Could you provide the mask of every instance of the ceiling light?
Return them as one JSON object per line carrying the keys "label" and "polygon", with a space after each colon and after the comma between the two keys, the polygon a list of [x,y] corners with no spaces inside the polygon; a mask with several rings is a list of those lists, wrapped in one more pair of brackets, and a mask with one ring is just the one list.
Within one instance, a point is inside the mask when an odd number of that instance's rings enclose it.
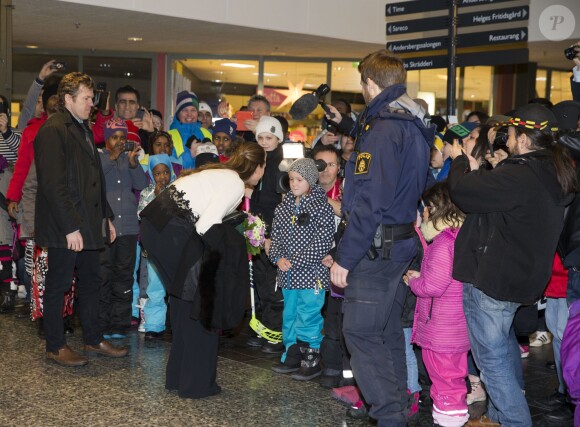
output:
{"label": "ceiling light", "polygon": [[100,63],[99,66],[101,68],[110,68],[111,66],[111,64],[105,63]]}
{"label": "ceiling light", "polygon": [[[263,73],[263,76],[266,77],[276,77],[280,76],[279,74],[269,73]],[[260,74],[256,72],[257,73],[252,73],[252,75],[257,76]]]}
{"label": "ceiling light", "polygon": [[124,75],[124,76],[129,77],[133,76],[133,73],[129,72],[125,72]]}
{"label": "ceiling light", "polygon": [[222,81],[223,80],[215,79],[217,80],[212,80],[212,82],[217,83],[221,83]]}
{"label": "ceiling light", "polygon": [[36,49],[39,47],[36,45],[27,45],[24,47],[31,49]]}
{"label": "ceiling light", "polygon": [[472,93],[470,96],[471,99],[474,99],[475,97],[474,93],[473,95]]}
{"label": "ceiling light", "polygon": [[141,38],[143,37],[128,37],[128,40],[131,41],[132,41],[136,42],[144,40]]}
{"label": "ceiling light", "polygon": [[221,65],[223,66],[237,68],[244,69],[251,68],[255,68],[255,65],[236,63],[222,63]]}
{"label": "ceiling light", "polygon": [[343,67],[339,66],[334,68],[336,69],[334,70],[338,71],[342,71],[343,69]]}

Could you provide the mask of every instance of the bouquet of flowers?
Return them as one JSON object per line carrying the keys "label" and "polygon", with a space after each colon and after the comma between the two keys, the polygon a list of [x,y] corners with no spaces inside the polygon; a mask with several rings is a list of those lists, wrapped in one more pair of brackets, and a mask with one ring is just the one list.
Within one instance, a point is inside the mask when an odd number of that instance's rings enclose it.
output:
{"label": "bouquet of flowers", "polygon": [[257,255],[261,250],[264,246],[265,240],[265,224],[259,217],[252,215],[248,213],[246,218],[243,223],[243,234],[246,240],[247,251],[251,255]]}

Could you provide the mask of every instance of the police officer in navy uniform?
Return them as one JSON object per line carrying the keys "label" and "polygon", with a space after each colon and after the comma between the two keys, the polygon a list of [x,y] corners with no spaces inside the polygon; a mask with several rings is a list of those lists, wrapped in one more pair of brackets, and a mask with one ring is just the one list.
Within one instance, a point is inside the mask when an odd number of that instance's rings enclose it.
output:
{"label": "police officer in navy uniform", "polygon": [[[355,150],[347,163],[342,207],[344,231],[337,249],[336,258],[331,268],[331,281],[345,290],[343,331],[351,358],[354,376],[370,409],[369,414],[378,421],[379,426],[406,426],[406,410],[408,399],[406,388],[406,368],[403,331],[400,322],[406,287],[401,280],[416,252],[415,236],[413,226],[417,216],[418,203],[425,186],[428,172],[430,147],[434,139],[435,128],[426,124],[425,111],[406,95],[406,72],[402,61],[384,49],[365,56],[359,65],[362,92],[367,105],[353,131],[356,137]],[[334,122],[340,122],[341,118],[338,114]]]}

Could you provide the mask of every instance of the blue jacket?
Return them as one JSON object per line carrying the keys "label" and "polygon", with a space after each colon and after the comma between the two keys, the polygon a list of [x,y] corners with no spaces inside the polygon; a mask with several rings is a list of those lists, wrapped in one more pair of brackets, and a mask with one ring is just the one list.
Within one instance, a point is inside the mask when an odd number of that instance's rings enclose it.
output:
{"label": "blue jacket", "polygon": [[327,290],[330,284],[329,269],[322,265],[321,261],[328,253],[332,245],[335,228],[334,214],[325,193],[319,186],[315,185],[310,193],[300,198],[298,207],[295,202],[295,198],[290,192],[276,208],[271,234],[272,242],[269,257],[274,264],[283,257],[289,260],[292,266],[286,273],[278,269],[277,286],[288,289],[310,289],[321,288]]}
{"label": "blue jacket", "polygon": [[[419,200],[425,188],[430,158],[430,148],[434,141],[435,127],[426,128],[420,120],[408,114],[390,111],[389,104],[405,93],[405,85],[395,85],[385,89],[370,102],[360,117],[354,132],[357,137],[355,149],[346,166],[342,210],[348,217],[348,225],[338,246],[336,261],[350,272],[368,252],[379,224],[396,225],[415,223]],[[403,262],[411,261],[417,251],[413,238],[403,241],[396,241],[391,252],[391,260]]]}
{"label": "blue jacket", "polygon": [[108,151],[104,150],[100,154],[102,167],[106,183],[106,194],[107,200],[114,214],[114,225],[118,236],[139,234],[139,224],[137,214],[137,197],[134,191],[140,191],[147,187],[148,183],[148,177],[138,163],[136,168],[130,168],[127,154],[123,153],[114,161],[110,159]]}

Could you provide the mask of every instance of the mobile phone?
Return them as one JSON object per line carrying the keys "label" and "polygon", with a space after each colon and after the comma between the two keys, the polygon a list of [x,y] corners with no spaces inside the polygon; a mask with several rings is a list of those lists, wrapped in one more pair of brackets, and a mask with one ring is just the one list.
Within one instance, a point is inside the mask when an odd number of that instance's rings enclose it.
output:
{"label": "mobile phone", "polygon": [[5,102],[0,102],[0,114],[7,114],[7,106],[3,103]]}
{"label": "mobile phone", "polygon": [[129,152],[133,151],[135,148],[135,142],[133,141],[129,141],[124,144],[124,151]]}
{"label": "mobile phone", "polygon": [[245,126],[244,121],[249,120],[254,120],[254,115],[252,111],[238,111],[236,114],[236,118],[237,130],[240,131],[248,131],[249,129]]}
{"label": "mobile phone", "polygon": [[144,116],[145,112],[145,110],[141,109],[141,108],[137,110],[136,114],[136,118],[142,120]]}
{"label": "mobile phone", "polygon": [[54,63],[50,65],[50,69],[56,70],[60,70],[64,71],[66,68],[66,63],[64,62],[54,62]]}

